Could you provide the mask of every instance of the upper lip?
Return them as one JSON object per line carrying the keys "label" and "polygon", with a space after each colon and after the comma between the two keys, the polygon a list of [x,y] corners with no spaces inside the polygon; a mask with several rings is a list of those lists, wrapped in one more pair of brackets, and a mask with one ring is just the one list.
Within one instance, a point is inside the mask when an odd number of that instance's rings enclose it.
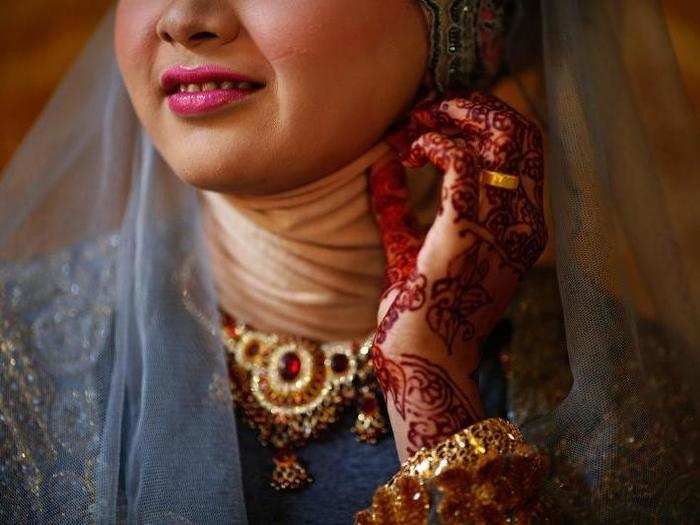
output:
{"label": "upper lip", "polygon": [[161,88],[169,95],[178,91],[180,85],[185,84],[203,84],[207,82],[248,82],[257,86],[262,86],[262,83],[242,74],[221,66],[213,65],[206,65],[193,68],[187,68],[183,66],[176,66],[165,71],[162,75],[160,81]]}

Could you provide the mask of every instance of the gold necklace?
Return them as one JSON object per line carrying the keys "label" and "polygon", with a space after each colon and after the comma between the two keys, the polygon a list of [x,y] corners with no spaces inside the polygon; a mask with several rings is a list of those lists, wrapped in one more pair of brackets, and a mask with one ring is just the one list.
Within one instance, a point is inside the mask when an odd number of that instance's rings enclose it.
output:
{"label": "gold necklace", "polygon": [[275,449],[271,486],[277,489],[299,489],[311,483],[313,479],[297,456],[296,451],[315,439],[336,422],[347,407],[355,403],[358,411],[353,430],[359,442],[376,443],[379,437],[388,431],[377,397],[377,388],[370,357],[371,337],[362,344],[358,341],[343,343],[317,343],[304,338],[263,333],[236,321],[222,311],[222,336],[225,346],[234,404],[251,427],[258,431],[261,443]]}

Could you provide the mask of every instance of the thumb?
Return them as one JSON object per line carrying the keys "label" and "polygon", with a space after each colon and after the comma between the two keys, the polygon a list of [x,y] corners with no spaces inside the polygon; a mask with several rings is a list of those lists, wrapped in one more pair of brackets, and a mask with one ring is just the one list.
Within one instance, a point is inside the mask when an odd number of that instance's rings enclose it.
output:
{"label": "thumb", "polygon": [[377,222],[387,261],[387,284],[389,289],[405,281],[414,269],[418,253],[423,243],[424,236],[419,227],[409,201],[410,195],[406,182],[405,168],[394,151],[390,151],[369,169],[369,182],[371,206]]}

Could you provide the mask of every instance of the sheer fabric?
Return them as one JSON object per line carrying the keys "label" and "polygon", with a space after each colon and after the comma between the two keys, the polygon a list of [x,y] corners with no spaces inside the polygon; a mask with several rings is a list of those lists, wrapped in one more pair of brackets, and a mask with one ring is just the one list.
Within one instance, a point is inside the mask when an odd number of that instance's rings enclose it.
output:
{"label": "sheer fabric", "polygon": [[550,151],[549,177],[556,228],[558,270],[573,387],[565,401],[551,415],[533,423],[529,429],[553,454],[556,475],[550,488],[573,518],[608,522],[638,520],[674,521],[698,514],[698,373],[700,346],[698,338],[698,222],[691,205],[700,195],[700,139],[696,118],[685,95],[659,5],[656,1],[620,0],[545,0],[542,5]]}
{"label": "sheer fabric", "polygon": [[[236,429],[223,354],[218,341],[216,299],[205,255],[196,192],[179,181],[159,157],[135,118],[110,49],[113,17],[110,13],[8,167],[0,185],[0,521],[16,523],[51,522],[244,523],[246,519]],[[696,120],[682,90],[672,51],[657,3],[652,0],[544,0],[542,4],[552,199],[556,223],[557,260],[573,388],[555,411],[524,422],[528,436],[552,455],[553,467],[548,494],[572,521],[677,520],[698,510],[698,293],[698,225],[692,205],[698,199],[700,140]],[[537,394],[539,384],[530,384],[528,394]]]}
{"label": "sheer fabric", "polygon": [[119,77],[111,46],[113,13],[104,22],[5,172],[0,189],[0,322],[3,328],[0,343],[0,521],[15,523],[111,523],[123,521],[145,523],[245,523],[236,430],[223,355],[220,351],[211,280],[203,261],[196,192],[179,181],[164,164],[139,126]]}

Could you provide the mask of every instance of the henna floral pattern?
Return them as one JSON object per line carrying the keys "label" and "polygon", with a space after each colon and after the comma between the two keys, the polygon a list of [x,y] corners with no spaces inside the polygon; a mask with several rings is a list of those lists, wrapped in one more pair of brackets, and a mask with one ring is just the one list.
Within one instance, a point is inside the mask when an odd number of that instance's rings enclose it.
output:
{"label": "henna floral pattern", "polygon": [[423,447],[431,447],[463,428],[465,421],[469,421],[477,410],[472,404],[468,397],[452,380],[447,372],[441,367],[418,355],[402,354],[398,361],[380,357],[382,364],[379,380],[387,396],[391,398],[397,411],[408,425],[407,435],[409,444],[408,451],[411,455]]}
{"label": "henna floral pattern", "polygon": [[426,285],[427,281],[425,276],[414,272],[403,282],[403,286],[399,291],[389,310],[382,320],[377,335],[376,344],[384,342],[387,333],[398,319],[400,314],[407,311],[416,311],[421,309],[425,303],[426,297]]}
{"label": "henna floral pattern", "polygon": [[448,354],[452,353],[455,341],[458,337],[463,342],[467,342],[475,338],[477,334],[477,328],[471,318],[479,309],[492,303],[493,299],[481,283],[488,274],[490,269],[488,260],[478,260],[478,254],[481,244],[475,244],[472,248],[468,249],[450,262],[447,272],[447,276],[436,281],[433,286],[431,295],[432,301],[427,313],[427,321],[432,331],[439,335],[445,344]]}
{"label": "henna floral pattern", "polygon": [[[436,443],[483,416],[474,379],[479,360],[479,345],[498,321],[522,279],[544,249],[547,239],[543,208],[543,157],[541,133],[535,125],[504,103],[489,94],[475,92],[464,98],[422,101],[412,112],[408,124],[387,139],[396,151],[373,166],[370,173],[371,200],[387,257],[387,285],[382,297],[377,334],[374,339],[373,356],[377,374],[389,402],[395,433],[408,453]],[[419,167],[431,163],[444,174],[440,204],[435,222],[427,232],[420,229],[409,207],[404,167]],[[519,187],[514,191],[485,185],[479,180],[483,169],[519,176]]]}

